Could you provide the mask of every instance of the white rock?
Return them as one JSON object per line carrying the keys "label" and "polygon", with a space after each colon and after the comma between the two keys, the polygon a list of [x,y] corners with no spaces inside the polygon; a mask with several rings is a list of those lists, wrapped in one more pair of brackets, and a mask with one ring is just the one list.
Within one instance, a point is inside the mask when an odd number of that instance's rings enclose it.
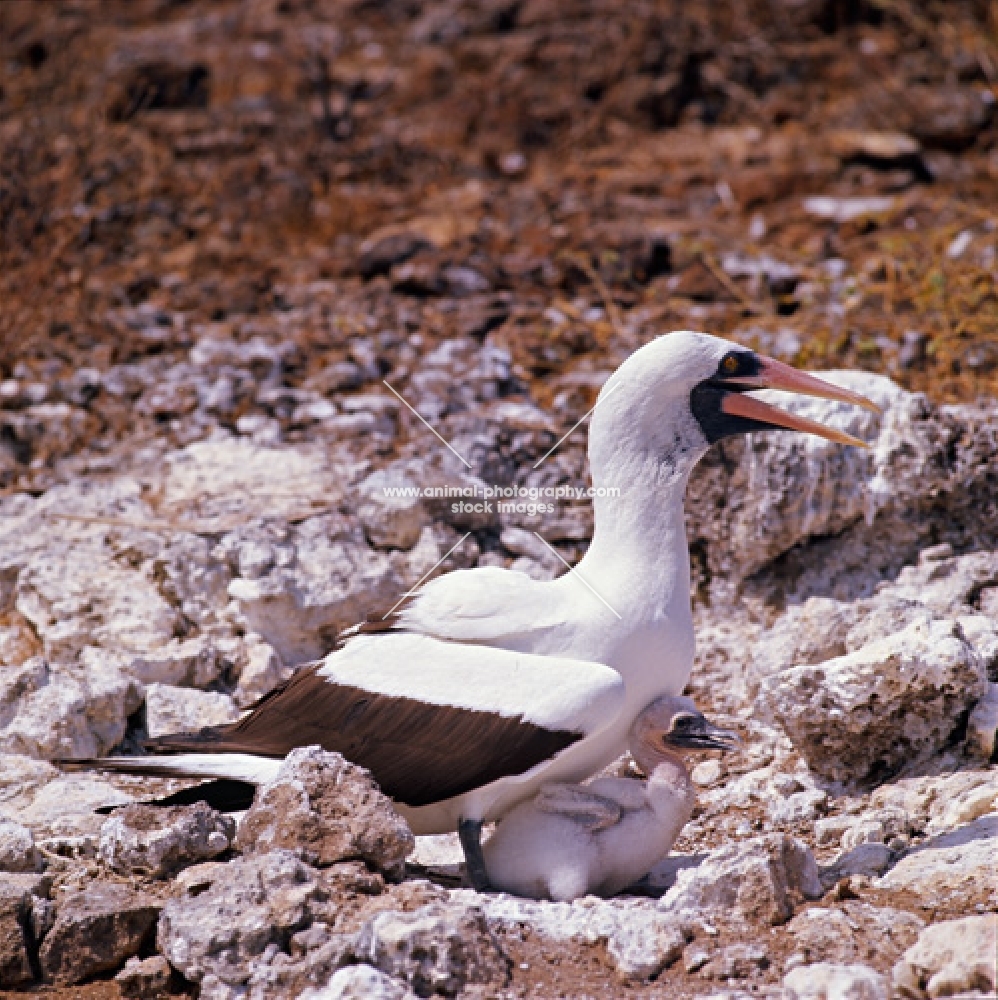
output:
{"label": "white rock", "polygon": [[787,973],[783,981],[787,1000],[888,1000],[889,993],[887,979],[868,966],[860,965],[836,965],[828,963],[819,963],[814,965],[800,966]]}
{"label": "white rock", "polygon": [[[315,927],[322,935],[322,922],[335,914],[319,872],[300,862],[290,851],[276,851],[270,854],[223,863],[211,862],[186,869],[176,883],[181,892],[169,900],[162,911],[157,932],[157,948],[187,979],[200,984],[199,995],[220,998],[251,997],[255,1000],[299,994],[309,982],[326,981],[343,962],[351,943],[346,936],[330,935],[319,964],[304,970],[286,952],[292,935]],[[310,971],[321,978],[302,976],[302,971]]]}
{"label": "white rock", "polygon": [[895,837],[902,837],[908,834],[911,825],[910,818],[907,812],[896,807],[883,807],[873,809],[856,818],[843,833],[840,842],[841,847],[847,851],[865,844],[883,844]]}
{"label": "white rock", "polygon": [[125,875],[142,875],[153,878],[166,877],[182,867],[208,860],[228,849],[235,836],[235,820],[217,812],[201,801],[192,805],[166,808],[136,804],[115,811],[101,826],[98,852],[102,861],[111,869]]}
{"label": "white rock", "polygon": [[708,787],[716,783],[722,775],[722,768],[720,762],[715,759],[708,759],[697,763],[693,768],[691,772],[691,779],[693,783],[700,787]]}
{"label": "white rock", "polygon": [[50,545],[43,558],[34,559],[21,570],[17,580],[15,603],[17,608],[32,624],[43,644],[46,657],[53,662],[73,663],[79,650],[86,645],[97,645],[106,649],[146,651],[167,645],[181,625],[176,611],[162,596],[154,582],[122,560],[115,560],[115,548],[128,548],[123,538],[113,545],[99,545],[92,537],[75,544]]}
{"label": "white rock", "polygon": [[31,828],[36,837],[77,837],[97,834],[104,820],[103,816],[93,812],[97,807],[126,804],[131,801],[131,796],[117,789],[100,777],[84,774],[69,774],[55,778],[28,796],[28,801],[20,804],[16,814],[18,821]]}
{"label": "white rock", "polygon": [[846,900],[838,908],[812,907],[798,913],[786,927],[795,945],[802,964],[824,962],[843,964],[861,963],[881,965],[894,960],[915,941],[924,924],[923,920],[907,911],[873,905],[857,900]]}
{"label": "white rock", "polygon": [[238,648],[236,655],[239,679],[233,696],[238,707],[242,709],[247,708],[290,677],[293,672],[293,668],[285,666],[274,648],[254,633],[250,633],[236,641]]}
{"label": "white rock", "polygon": [[828,802],[828,793],[820,789],[808,789],[792,793],[785,798],[773,797],[769,815],[770,820],[775,824],[793,824],[813,820],[823,812]]}
{"label": "white rock", "polygon": [[851,783],[865,779],[878,768],[894,768],[940,748],[954,731],[960,716],[982,694],[986,680],[982,662],[951,620],[920,618],[897,633],[869,643],[857,650],[813,666],[798,666],[764,678],[759,688],[758,711],[779,723],[814,770],[832,779]]}
{"label": "white rock", "polygon": [[42,859],[36,847],[31,830],[13,821],[0,818],[0,872],[36,872],[42,867]]}
{"label": "white rock", "polygon": [[256,579],[235,578],[229,586],[229,595],[236,600],[249,626],[275,648],[285,664],[292,665],[324,655],[331,647],[337,632],[364,619],[374,608],[391,606],[405,590],[388,555],[370,548],[358,524],[346,524],[319,516],[294,527],[293,564],[275,567]]}
{"label": "white rock", "polygon": [[663,911],[691,915],[711,913],[730,919],[760,921],[776,924],[789,919],[793,912],[794,901],[802,897],[809,899],[819,898],[823,893],[815,858],[804,844],[787,835],[773,834],[730,845],[714,851],[700,866],[679,870],[675,884],[660,901],[659,906]]}
{"label": "white rock", "polygon": [[127,718],[142,703],[138,684],[110,664],[93,664],[87,668],[54,667],[40,658],[33,658],[18,668],[4,671],[0,681],[0,751],[47,759],[94,757],[106,754],[125,734]]}
{"label": "white rock", "polygon": [[955,829],[991,812],[998,812],[998,783],[992,770],[965,770],[949,774],[931,775],[902,779],[874,790],[870,800],[873,816],[903,815],[907,818],[905,832],[912,830],[923,830],[932,835]]}
{"label": "white rock", "polygon": [[387,911],[374,916],[360,932],[354,945],[355,955],[394,978],[405,978],[417,995],[428,996],[438,993],[454,995],[475,984],[505,985],[509,977],[510,962],[490,930],[483,914],[477,907],[452,903],[430,903],[410,913]]}
{"label": "white rock", "polygon": [[329,461],[322,448],[301,446],[263,447],[247,439],[221,434],[207,440],[196,442],[166,457],[161,506],[175,512],[196,511],[199,526],[231,531],[234,524],[244,524],[263,519],[286,520],[308,510],[312,499],[327,504],[337,502],[344,494],[342,470]]}
{"label": "white rock", "polygon": [[430,519],[423,501],[416,491],[418,485],[401,471],[386,469],[374,473],[365,479],[357,488],[362,499],[357,512],[368,540],[377,549],[410,549],[419,541],[420,533]]}
{"label": "white rock", "polygon": [[[812,436],[764,434],[706,456],[691,477],[686,509],[696,513],[691,519],[691,541],[706,545],[711,578],[735,584],[810,537],[834,535],[863,518],[871,504],[870,484],[882,469],[890,470],[892,456],[877,446],[871,451],[843,448]],[[911,423],[913,397],[885,378],[857,372],[821,372],[821,377],[867,395],[886,410],[883,419],[856,407],[783,394],[766,394],[775,405],[880,444],[894,426]]]}
{"label": "white rock", "polygon": [[864,216],[882,214],[891,210],[895,204],[895,198],[888,196],[851,197],[843,198],[828,196],[812,196],[803,199],[803,207],[806,212],[819,218],[841,223],[845,223]]}
{"label": "white rock", "polygon": [[325,986],[318,988],[310,988],[301,993],[297,1000],[408,1000],[415,997],[402,983],[389,977],[379,970],[366,964],[345,967],[336,971]]}
{"label": "white rock", "polygon": [[976,991],[993,996],[996,985],[996,956],[998,952],[998,916],[991,913],[934,924],[924,929],[915,943],[903,955],[893,969],[893,983],[901,996],[915,1000],[970,994]]}
{"label": "white rock", "polygon": [[606,942],[607,951],[619,974],[626,979],[645,979],[656,975],[680,956],[685,942],[681,923],[671,914],[661,912],[653,900],[621,899],[609,901],[590,896],[567,903],[527,900],[503,894],[480,895],[467,890],[456,890],[451,896],[477,905],[486,915],[491,924],[513,930],[526,925],[541,939],[560,945],[579,943],[589,945]]}
{"label": "white rock", "polygon": [[967,612],[980,607],[990,593],[998,591],[998,551],[980,551],[954,556],[951,547],[936,546],[922,550],[918,563],[903,567],[895,581],[884,589],[901,599],[916,601],[943,615]]}
{"label": "white rock", "polygon": [[829,866],[821,868],[822,883],[830,887],[842,879],[853,875],[878,876],[884,873],[890,865],[892,852],[884,843],[865,842],[838,856]]}
{"label": "white rock", "polygon": [[318,746],[296,748],[285,758],[273,779],[258,788],[251,808],[245,813],[239,825],[238,848],[245,853],[262,853],[281,848],[295,851],[302,858],[323,867],[350,860],[362,860],[376,870],[401,877],[404,872],[406,857],[413,851],[415,838],[404,820],[378,786],[370,772],[345,760],[340,754],[325,751]]}
{"label": "white rock", "polygon": [[822,378],[843,383],[875,400],[886,412],[879,418],[861,409],[791,396],[771,397],[777,405],[825,423],[831,422],[871,442],[871,450],[841,448],[805,435],[764,434],[730,442],[708,454],[691,476],[687,500],[691,543],[705,563],[713,597],[730,599],[740,589],[784,605],[818,594],[848,599],[868,593],[940,537],[963,548],[993,548],[998,512],[992,484],[997,464],[993,404],[933,408],[924,397],[904,392],[883,377],[856,372],[821,372]]}
{"label": "white rock", "polygon": [[894,890],[903,889],[932,904],[944,898],[952,904],[971,906],[985,899],[991,906],[998,902],[998,883],[994,878],[995,859],[998,855],[998,814],[990,814],[948,833],[932,838],[911,851],[874,884],[879,888]]}
{"label": "white rock", "polygon": [[[226,589],[232,574],[230,565],[216,557],[214,543],[211,539],[185,531],[178,531],[164,538],[162,547],[157,550],[151,562],[150,571],[164,597],[174,606],[179,608],[185,619],[203,628],[210,627],[217,622],[219,609],[224,608],[227,600]],[[176,514],[177,521],[186,521],[189,516],[186,512]],[[197,507],[197,515],[200,519],[200,507]],[[197,497],[191,503],[197,504]]]}
{"label": "white rock", "polygon": [[163,684],[150,684],[146,689],[145,699],[147,729],[150,737],[182,732],[194,732],[204,727],[224,724],[238,719],[239,711],[231,697],[218,692],[208,692],[187,688],[181,688]]}
{"label": "white rock", "polygon": [[998,683],[989,682],[984,695],[974,707],[968,719],[966,745],[968,754],[989,760],[994,756],[998,734]]}
{"label": "white rock", "polygon": [[[172,685],[201,687],[206,686],[216,679],[220,673],[221,663],[217,648],[209,637],[201,635],[185,640],[172,639],[156,649],[135,653],[126,653],[116,658],[124,672],[145,684],[159,683]],[[100,649],[89,647],[81,653],[81,662],[93,662],[101,658],[107,659],[107,654]]]}

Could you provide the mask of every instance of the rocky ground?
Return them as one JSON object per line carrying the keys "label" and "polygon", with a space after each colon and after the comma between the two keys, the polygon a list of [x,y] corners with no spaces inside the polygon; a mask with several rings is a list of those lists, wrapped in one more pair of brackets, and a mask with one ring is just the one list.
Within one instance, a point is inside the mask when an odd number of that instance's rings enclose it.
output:
{"label": "rocky ground", "polygon": [[[6,2],[0,5],[0,983],[17,996],[469,996],[850,997],[993,995],[998,823],[995,734],[998,723],[998,296],[995,291],[998,55],[993,4],[808,1],[797,3],[343,2]],[[698,810],[671,857],[631,896],[556,905],[480,895],[460,886],[453,840],[412,840],[363,773],[331,761],[355,808],[343,816],[307,753],[237,822],[205,808],[93,810],[180,788],[182,783],[62,773],[51,760],[135,750],[146,736],[230,720],[372,608],[389,606],[428,572],[491,563],[550,577],[569,564],[583,554],[593,526],[586,501],[557,498],[548,510],[453,512],[450,502],[385,496],[386,485],[586,486],[584,428],[532,468],[588,410],[609,370],[650,336],[676,327],[708,328],[803,366],[867,369],[840,377],[884,406],[882,418],[811,400],[794,406],[872,442],[867,453],[789,435],[765,435],[716,447],[693,476],[688,505],[699,649],[690,692],[713,718],[742,732],[745,752],[697,764]],[[408,408],[411,404],[455,450],[450,452]]]}

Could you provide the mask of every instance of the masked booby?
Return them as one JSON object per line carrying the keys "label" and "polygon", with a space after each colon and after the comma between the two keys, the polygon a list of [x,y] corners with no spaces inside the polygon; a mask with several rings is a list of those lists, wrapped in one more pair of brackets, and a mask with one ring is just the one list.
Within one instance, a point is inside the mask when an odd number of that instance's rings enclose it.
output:
{"label": "masked booby", "polygon": [[[497,819],[551,781],[582,781],[621,754],[637,714],[658,697],[681,694],[692,668],[694,641],[683,499],[689,474],[711,444],[731,435],[786,427],[851,446],[865,443],[847,434],[781,410],[748,393],[758,389],[778,389],[878,409],[869,399],[704,332],[679,331],[659,337],[632,354],[605,383],[591,417],[588,449],[593,487],[620,487],[620,495],[594,498],[595,530],[590,548],[574,570],[548,582],[494,566],[455,571],[426,584],[392,615],[358,626],[340,649],[300,671],[235,724],[152,741],[152,749],[170,756],[104,759],[98,766],[120,770],[265,781],[289,750],[316,742],[370,769],[419,834],[459,830],[474,884],[486,885],[480,842],[481,822]],[[579,716],[579,697],[590,706]]]}

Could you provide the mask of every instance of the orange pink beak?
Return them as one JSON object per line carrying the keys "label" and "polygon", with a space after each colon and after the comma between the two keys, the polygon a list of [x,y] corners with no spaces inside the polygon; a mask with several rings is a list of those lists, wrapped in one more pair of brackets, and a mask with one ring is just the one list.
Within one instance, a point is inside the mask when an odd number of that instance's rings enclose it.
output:
{"label": "orange pink beak", "polygon": [[[831,384],[776,360],[756,354],[759,364],[759,374],[750,377],[738,376],[723,380],[725,385],[747,390],[760,389],[776,389],[804,395],[854,404],[877,413],[882,412],[880,407],[860,394]],[[869,448],[866,442],[847,433],[825,426],[807,418],[783,411],[757,398],[738,392],[725,393],[720,407],[724,413],[777,427],[813,434],[837,443]]]}

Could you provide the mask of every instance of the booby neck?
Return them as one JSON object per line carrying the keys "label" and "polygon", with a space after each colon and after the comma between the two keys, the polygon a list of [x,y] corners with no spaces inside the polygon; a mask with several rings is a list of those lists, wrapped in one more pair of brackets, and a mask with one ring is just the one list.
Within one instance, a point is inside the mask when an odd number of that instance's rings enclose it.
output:
{"label": "booby neck", "polygon": [[663,400],[660,380],[650,382],[646,355],[663,355],[661,341],[638,351],[606,382],[592,416],[588,448],[594,493],[594,536],[579,569],[583,576],[637,599],[643,590],[659,605],[678,609],[689,602],[689,562],[683,502],[690,473],[710,445],[690,409],[690,388],[682,384]]}

